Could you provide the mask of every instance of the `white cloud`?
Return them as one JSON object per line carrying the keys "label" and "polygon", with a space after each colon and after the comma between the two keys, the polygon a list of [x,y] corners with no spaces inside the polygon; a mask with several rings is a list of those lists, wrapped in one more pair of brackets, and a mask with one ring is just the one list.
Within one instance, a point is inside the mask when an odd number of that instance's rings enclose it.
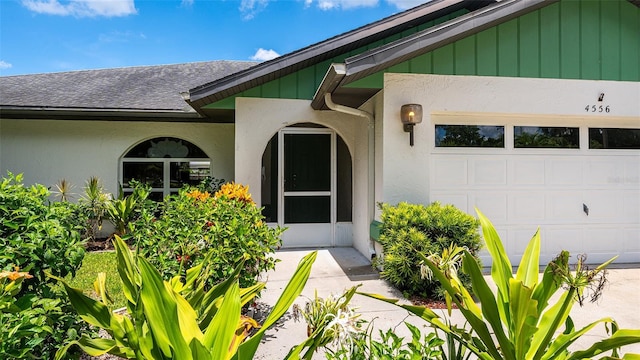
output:
{"label": "white cloud", "polygon": [[0,60],[0,70],[5,69],[7,69],[12,68],[12,64],[4,61],[2,60]]}
{"label": "white cloud", "polygon": [[185,7],[189,7],[193,5],[194,1],[195,0],[182,0],[181,2],[181,6]]}
{"label": "white cloud", "polygon": [[277,52],[271,49],[268,50],[260,48],[257,51],[251,58],[252,60],[259,61],[265,61],[273,59],[281,55],[277,53]]}
{"label": "white cloud", "polygon": [[267,6],[270,0],[242,0],[239,9],[243,15],[244,20],[249,20],[255,17],[255,15],[264,10]]}
{"label": "white cloud", "polygon": [[30,10],[38,13],[65,16],[90,17],[102,16],[106,17],[123,16],[134,14],[137,12],[135,8],[134,0],[70,0],[62,2],[59,0],[22,0],[22,4]]}

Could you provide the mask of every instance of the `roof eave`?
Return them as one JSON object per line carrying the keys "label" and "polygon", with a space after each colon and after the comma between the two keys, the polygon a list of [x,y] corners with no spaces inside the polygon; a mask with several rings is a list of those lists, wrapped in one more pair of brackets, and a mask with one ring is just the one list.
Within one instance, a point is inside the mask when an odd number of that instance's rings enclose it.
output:
{"label": "roof eave", "polygon": [[161,122],[174,121],[207,122],[211,120],[203,118],[200,114],[193,111],[165,110],[141,109],[126,109],[86,108],[76,108],[25,106],[8,106],[0,105],[0,118],[5,119],[42,119],[46,120],[50,119],[63,120],[100,120],[111,121],[115,120],[130,121],[157,121]]}
{"label": "roof eave", "polygon": [[494,2],[494,0],[434,0],[415,8],[389,17],[300,50],[257,65],[245,70],[189,90],[190,104],[196,109],[207,104],[212,103],[296,71],[305,66],[322,61],[342,52],[344,48],[365,42],[372,38],[388,32],[393,33],[400,31],[399,28],[403,29],[415,26],[423,21],[425,17],[437,17],[453,11],[458,8],[465,8]]}

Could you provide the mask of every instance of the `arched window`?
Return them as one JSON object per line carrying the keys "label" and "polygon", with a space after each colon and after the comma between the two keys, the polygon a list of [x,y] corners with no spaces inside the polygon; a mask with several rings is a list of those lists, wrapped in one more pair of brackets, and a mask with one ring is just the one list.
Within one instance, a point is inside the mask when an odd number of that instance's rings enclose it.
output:
{"label": "arched window", "polygon": [[199,184],[202,180],[211,175],[211,159],[197,146],[187,141],[171,137],[162,137],[145,141],[135,146],[122,157],[120,164],[120,181],[125,195],[132,192],[130,181],[135,180],[148,184],[152,187],[151,199],[159,201],[172,193],[177,193],[180,188],[186,184],[195,185]]}

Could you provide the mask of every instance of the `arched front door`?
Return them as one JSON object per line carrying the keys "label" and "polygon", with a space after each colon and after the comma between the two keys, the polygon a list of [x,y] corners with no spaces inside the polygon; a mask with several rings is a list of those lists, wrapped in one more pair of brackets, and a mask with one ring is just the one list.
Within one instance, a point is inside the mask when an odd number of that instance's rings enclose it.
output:
{"label": "arched front door", "polygon": [[262,202],[267,220],[289,228],[283,235],[283,247],[311,247],[332,246],[336,245],[336,222],[351,222],[351,158],[345,144],[333,130],[306,124],[305,126],[289,127],[282,130],[272,139],[263,156],[263,177]]}

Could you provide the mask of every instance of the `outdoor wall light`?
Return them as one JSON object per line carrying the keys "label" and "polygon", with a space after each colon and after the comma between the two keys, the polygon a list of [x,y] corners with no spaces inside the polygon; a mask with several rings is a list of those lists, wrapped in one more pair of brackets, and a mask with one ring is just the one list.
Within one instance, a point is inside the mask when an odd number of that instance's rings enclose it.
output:
{"label": "outdoor wall light", "polygon": [[422,106],[419,104],[406,104],[401,106],[401,119],[403,126],[404,131],[410,133],[410,146],[414,146],[414,126],[422,122]]}

